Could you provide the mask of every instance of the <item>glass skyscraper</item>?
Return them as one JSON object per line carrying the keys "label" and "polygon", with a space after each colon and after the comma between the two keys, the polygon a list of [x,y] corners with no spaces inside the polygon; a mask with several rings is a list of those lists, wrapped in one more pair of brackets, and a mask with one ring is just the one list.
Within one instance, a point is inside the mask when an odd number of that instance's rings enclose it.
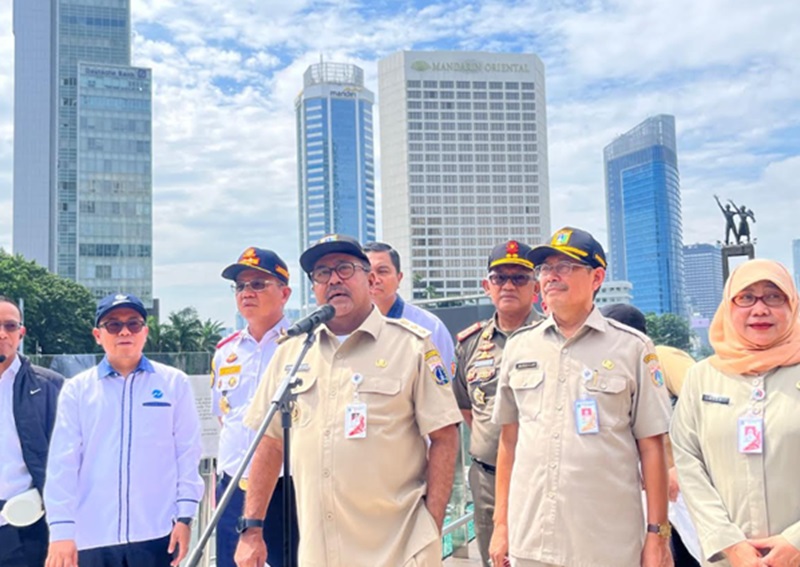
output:
{"label": "glass skyscraper", "polygon": [[685,300],[683,292],[684,272],[680,187],[676,148],[675,121],[673,116],[659,115],[648,119],[616,139],[604,149],[604,156],[610,260],[609,264],[611,280],[627,280],[633,284],[635,306],[644,312],[685,314]]}
{"label": "glass skyscraper", "polygon": [[704,243],[684,246],[685,280],[686,298],[693,315],[697,314],[704,318],[712,319],[721,301],[723,288],[722,255],[720,246]]}
{"label": "glass skyscraper", "polygon": [[14,0],[15,70],[14,225],[13,250],[61,275],[90,287],[96,298],[118,290],[138,294],[147,305],[152,306],[152,123],[150,70],[130,66],[131,32],[129,0]]}
{"label": "glass skyscraper", "polygon": [[[365,88],[363,70],[355,65],[330,62],[322,62],[310,66],[304,74],[304,88],[296,100],[299,217],[301,252],[326,234],[335,233],[349,235],[364,243],[375,240],[375,197],[374,174],[373,116],[374,94]],[[304,309],[315,302],[305,278],[301,290],[301,302]]]}

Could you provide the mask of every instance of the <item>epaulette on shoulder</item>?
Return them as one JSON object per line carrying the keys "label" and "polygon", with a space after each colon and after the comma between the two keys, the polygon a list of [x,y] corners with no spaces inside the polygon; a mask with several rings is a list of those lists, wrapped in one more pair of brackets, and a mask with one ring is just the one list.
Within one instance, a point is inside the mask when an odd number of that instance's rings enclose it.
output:
{"label": "epaulette on shoulder", "polygon": [[406,329],[416,335],[420,338],[425,338],[431,335],[430,331],[406,319],[402,318],[395,319],[391,318],[387,318],[385,319],[388,323],[400,326]]}
{"label": "epaulette on shoulder", "polygon": [[236,338],[241,334],[241,331],[237,331],[224,338],[217,343],[216,348],[218,349],[230,342]]}
{"label": "epaulette on shoulder", "polygon": [[459,332],[456,336],[457,342],[462,342],[466,339],[482,329],[485,325],[486,321],[480,321],[473,324]]}
{"label": "epaulette on shoulder", "polygon": [[648,338],[647,336],[636,329],[629,326],[614,319],[606,318],[607,323],[616,329],[625,332],[638,338],[643,342],[647,342]]}
{"label": "epaulette on shoulder", "polygon": [[538,319],[540,320],[533,321],[517,329],[511,333],[511,336],[528,331],[532,330],[544,323],[546,319]]}

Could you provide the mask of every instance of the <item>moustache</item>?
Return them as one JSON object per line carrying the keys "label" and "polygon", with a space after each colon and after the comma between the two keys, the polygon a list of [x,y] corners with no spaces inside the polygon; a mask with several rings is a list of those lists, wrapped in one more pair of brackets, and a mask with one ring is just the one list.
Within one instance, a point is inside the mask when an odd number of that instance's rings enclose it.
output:
{"label": "moustache", "polygon": [[544,288],[544,292],[546,293],[552,290],[561,291],[567,291],[568,289],[567,285],[562,282],[553,282],[547,284]]}

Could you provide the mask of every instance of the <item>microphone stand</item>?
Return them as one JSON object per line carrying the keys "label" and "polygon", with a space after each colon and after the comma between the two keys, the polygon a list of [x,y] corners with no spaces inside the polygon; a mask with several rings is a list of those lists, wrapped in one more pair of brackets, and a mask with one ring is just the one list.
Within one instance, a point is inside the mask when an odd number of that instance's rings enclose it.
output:
{"label": "microphone stand", "polygon": [[296,377],[297,372],[315,339],[314,328],[308,330],[300,353],[290,372],[281,383],[272,398],[270,407],[245,455],[218,504],[214,513],[187,561],[187,567],[197,567],[213,531],[230,501],[237,486],[275,414],[280,411],[282,416],[284,485],[283,496],[284,528],[284,559],[287,565],[292,565],[293,559],[291,503],[289,482],[291,478],[290,471],[290,457],[291,403],[297,398],[292,389],[302,384],[302,380]]}

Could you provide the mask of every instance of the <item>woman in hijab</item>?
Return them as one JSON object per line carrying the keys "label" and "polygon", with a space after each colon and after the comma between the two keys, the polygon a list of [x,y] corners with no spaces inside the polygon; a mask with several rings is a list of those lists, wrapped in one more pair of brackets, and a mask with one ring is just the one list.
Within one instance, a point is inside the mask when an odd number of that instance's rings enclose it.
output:
{"label": "woman in hijab", "polygon": [[740,567],[796,567],[800,565],[800,352],[800,322],[798,318],[798,293],[787,270],[777,262],[758,259],[741,264],[731,275],[725,286],[722,302],[711,324],[710,339],[716,354],[692,367],[688,372],[672,423],[671,436],[680,483],[702,545],[705,565]]}

